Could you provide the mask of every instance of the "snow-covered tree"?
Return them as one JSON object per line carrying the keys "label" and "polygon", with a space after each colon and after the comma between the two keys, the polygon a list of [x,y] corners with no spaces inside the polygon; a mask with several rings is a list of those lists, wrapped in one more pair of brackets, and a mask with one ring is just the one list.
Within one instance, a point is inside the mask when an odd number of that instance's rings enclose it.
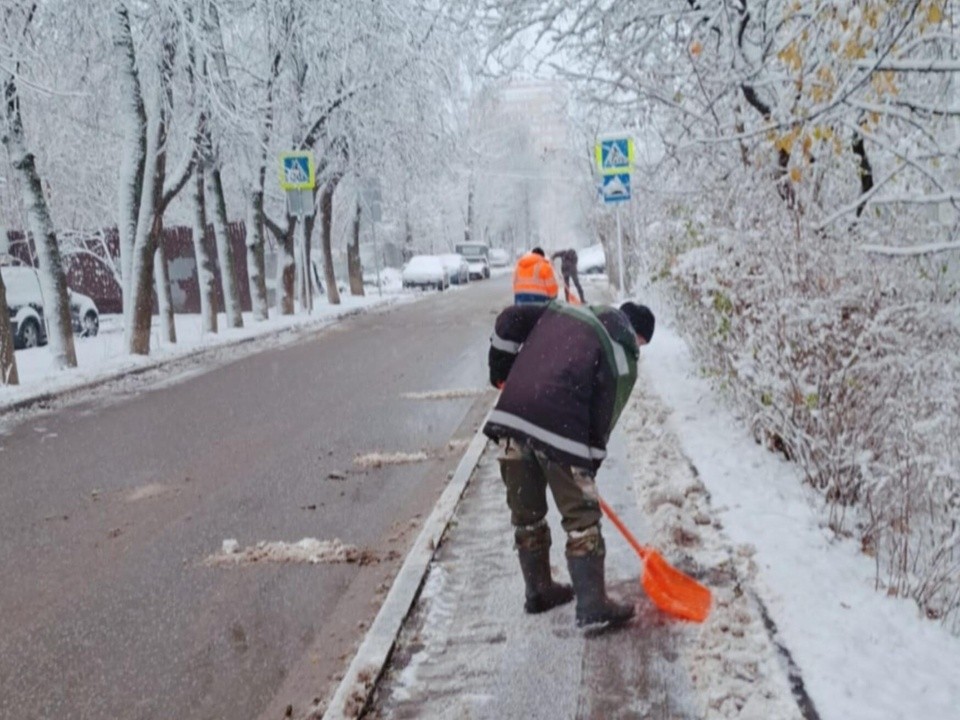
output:
{"label": "snow-covered tree", "polygon": [[632,176],[636,202],[627,208],[632,266],[657,282],[666,282],[709,373],[723,383],[747,411],[758,438],[802,465],[810,483],[828,499],[827,522],[840,534],[855,533],[877,563],[878,585],[914,598],[930,617],[956,616],[960,608],[957,470],[960,448],[942,439],[955,436],[959,406],[950,385],[960,371],[956,305],[960,297],[960,117],[956,101],[959,72],[956,3],[928,0],[834,3],[817,0],[678,0],[674,2],[547,0],[489,1],[480,6],[496,60],[512,63],[517,43],[537,42],[541,66],[567,78],[604,128],[631,130],[648,157]]}
{"label": "snow-covered tree", "polygon": [[[0,385],[15,385],[19,383],[19,376],[14,351],[14,342],[11,323],[7,322],[0,322]],[[6,307],[6,289],[1,274],[0,277],[0,308]]]}
{"label": "snow-covered tree", "polygon": [[6,148],[11,165],[20,182],[23,201],[38,260],[40,285],[44,298],[44,316],[48,331],[49,349],[55,365],[61,368],[75,367],[77,363],[73,337],[66,277],[56,233],[35,157],[28,148],[21,108],[20,89],[26,68],[23,57],[26,53],[37,8],[35,3],[15,2],[0,7],[3,24],[0,52],[5,48],[7,56],[0,59],[0,86],[3,92],[0,114],[0,141]]}

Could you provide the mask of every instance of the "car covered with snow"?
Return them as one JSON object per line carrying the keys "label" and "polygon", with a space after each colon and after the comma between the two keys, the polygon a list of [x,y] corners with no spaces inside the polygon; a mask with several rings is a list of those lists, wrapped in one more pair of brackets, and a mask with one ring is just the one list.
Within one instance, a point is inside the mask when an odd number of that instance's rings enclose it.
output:
{"label": "car covered with snow", "polygon": [[507,267],[510,263],[510,258],[509,254],[505,249],[499,248],[491,248],[489,251],[489,263],[492,268]]}
{"label": "car covered with snow", "polygon": [[462,255],[455,253],[440,255],[441,260],[448,271],[451,284],[459,285],[468,283],[470,272],[468,262]]}
{"label": "car covered with snow", "polygon": [[598,244],[578,250],[578,260],[577,264],[578,274],[602,274],[606,272],[606,262],[605,253],[602,244]]}
{"label": "car covered with snow", "polygon": [[441,291],[449,287],[450,277],[440,257],[435,255],[416,255],[411,258],[402,270],[402,283],[404,288],[435,288]]}
{"label": "car covered with snow", "polygon": [[[33,267],[14,265],[0,266],[0,271],[6,290],[6,298],[14,343],[16,348],[29,348],[45,344],[47,340],[47,330],[44,312],[44,299],[37,271]],[[96,305],[92,299],[86,295],[68,289],[72,328],[80,336],[96,336],[99,331],[99,313]]]}
{"label": "car covered with snow", "polygon": [[465,242],[457,244],[455,248],[456,252],[464,256],[468,262],[470,279],[484,279],[490,277],[489,253],[490,249],[486,243],[474,242]]}

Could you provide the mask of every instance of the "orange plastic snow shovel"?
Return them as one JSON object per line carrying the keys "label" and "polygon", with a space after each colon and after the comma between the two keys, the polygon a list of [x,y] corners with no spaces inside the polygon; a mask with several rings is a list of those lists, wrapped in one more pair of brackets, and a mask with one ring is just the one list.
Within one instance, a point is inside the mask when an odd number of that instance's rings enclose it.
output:
{"label": "orange plastic snow shovel", "polygon": [[641,545],[625,526],[613,510],[604,500],[600,499],[600,505],[603,512],[638,554],[644,565],[641,583],[646,593],[657,607],[669,614],[679,618],[696,622],[703,622],[709,614],[711,602],[711,593],[709,589],[670,565],[656,550]]}

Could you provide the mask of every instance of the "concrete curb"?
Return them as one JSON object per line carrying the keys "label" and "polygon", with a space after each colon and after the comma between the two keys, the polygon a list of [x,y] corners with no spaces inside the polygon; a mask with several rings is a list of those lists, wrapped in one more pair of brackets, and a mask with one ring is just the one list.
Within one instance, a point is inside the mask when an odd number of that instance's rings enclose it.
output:
{"label": "concrete curb", "polygon": [[418,596],[430,564],[462,494],[488,442],[482,431],[486,416],[446,488],[432,511],[399,571],[383,604],[334,694],[323,716],[323,720],[342,720],[359,717],[369,701],[373,690],[389,658],[402,625]]}

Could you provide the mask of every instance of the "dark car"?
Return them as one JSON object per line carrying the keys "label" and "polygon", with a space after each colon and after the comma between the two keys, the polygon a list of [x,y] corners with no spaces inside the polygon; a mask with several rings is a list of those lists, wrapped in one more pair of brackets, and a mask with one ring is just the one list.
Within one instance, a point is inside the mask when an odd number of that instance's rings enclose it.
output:
{"label": "dark car", "polygon": [[[37,272],[34,268],[26,266],[2,266],[0,270],[6,290],[6,297],[15,348],[30,348],[45,344],[47,340],[47,333],[42,292]],[[96,336],[99,330],[99,312],[92,299],[83,294],[68,290],[72,324],[74,332],[81,336]]]}

